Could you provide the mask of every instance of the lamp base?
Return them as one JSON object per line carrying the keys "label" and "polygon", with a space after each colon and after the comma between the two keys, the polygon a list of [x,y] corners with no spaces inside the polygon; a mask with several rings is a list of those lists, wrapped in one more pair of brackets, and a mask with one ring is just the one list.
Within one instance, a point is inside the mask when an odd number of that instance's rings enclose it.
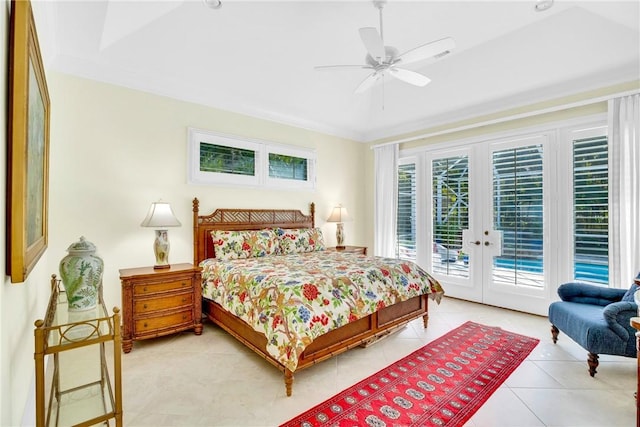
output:
{"label": "lamp base", "polygon": [[336,234],[337,245],[336,248],[339,249],[345,249],[344,240],[344,230],[342,221],[337,223]]}
{"label": "lamp base", "polygon": [[164,229],[160,229],[155,231],[156,237],[154,243],[154,251],[156,260],[156,264],[154,265],[154,269],[166,269],[171,267],[168,261],[169,257],[170,245],[168,237],[168,231]]}

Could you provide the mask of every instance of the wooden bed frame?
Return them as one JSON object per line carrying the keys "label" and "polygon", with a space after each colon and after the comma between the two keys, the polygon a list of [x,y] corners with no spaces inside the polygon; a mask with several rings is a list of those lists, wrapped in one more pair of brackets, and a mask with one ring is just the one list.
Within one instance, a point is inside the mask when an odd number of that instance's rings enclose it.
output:
{"label": "wooden bed frame", "polygon": [[[422,295],[388,307],[325,334],[314,340],[299,357],[297,371],[334,356],[354,347],[368,345],[404,326],[412,320],[422,317],[425,329],[428,323],[428,295]],[[194,197],[193,204],[194,249],[194,265],[198,265],[203,259],[214,258],[213,242],[210,233],[213,229],[224,230],[253,230],[271,227],[290,228],[305,228],[314,227],[315,204],[311,203],[309,216],[298,210],[230,209],[218,209],[210,215],[199,215],[199,201]],[[266,350],[266,337],[213,301],[203,298],[203,313],[212,321],[283,372],[287,397],[292,394],[293,373],[272,357]]]}

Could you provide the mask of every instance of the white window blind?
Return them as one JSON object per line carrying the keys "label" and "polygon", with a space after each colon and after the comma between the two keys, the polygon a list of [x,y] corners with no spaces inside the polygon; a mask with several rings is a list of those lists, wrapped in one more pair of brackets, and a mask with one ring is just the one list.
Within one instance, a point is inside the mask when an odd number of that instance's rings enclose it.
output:
{"label": "white window blind", "polygon": [[573,215],[574,229],[574,279],[600,283],[608,283],[608,249],[609,243],[608,228],[608,146],[606,135],[588,138],[573,140],[573,199],[574,211]]}
{"label": "white window blind", "polygon": [[[522,277],[519,272],[543,273],[543,159],[542,146],[538,144],[493,152],[493,193],[494,229],[502,232],[502,255],[494,258],[494,280],[500,283],[497,267],[512,270],[516,279]],[[535,286],[543,286],[539,282]],[[510,277],[507,282],[514,280]]]}
{"label": "white window blind", "polygon": [[227,146],[200,142],[200,157],[199,170],[202,172],[209,172],[255,176],[255,164],[256,152],[253,150],[238,148]]}
{"label": "white window blind", "polygon": [[445,275],[468,276],[468,267],[458,265],[457,261],[461,258],[462,238],[462,231],[469,228],[469,168],[468,157],[466,155],[435,159],[432,162],[433,251],[432,266],[434,272]]}

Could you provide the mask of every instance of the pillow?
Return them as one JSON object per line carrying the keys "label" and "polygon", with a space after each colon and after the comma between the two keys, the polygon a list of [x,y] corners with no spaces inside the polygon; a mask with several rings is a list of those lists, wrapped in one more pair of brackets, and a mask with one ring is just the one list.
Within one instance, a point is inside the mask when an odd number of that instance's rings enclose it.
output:
{"label": "pillow", "polygon": [[248,251],[248,257],[260,257],[275,254],[279,252],[278,247],[278,240],[274,230],[272,229],[262,229],[264,230],[246,231],[244,237],[243,249]]}
{"label": "pillow", "polygon": [[622,299],[622,301],[635,302],[634,297],[635,292],[639,289],[640,289],[640,273],[638,273],[638,274],[634,280],[634,282],[628,290],[627,290]]}
{"label": "pillow", "polygon": [[270,229],[262,230],[231,231],[217,230],[213,230],[211,234],[213,241],[214,251],[216,259],[225,260],[241,259],[253,257],[259,257],[273,254],[277,252],[278,242],[274,231]]}
{"label": "pillow", "polygon": [[221,260],[230,260],[234,259],[247,258],[248,253],[243,250],[244,238],[244,231],[236,231],[214,230],[211,233],[213,242],[215,257]]}
{"label": "pillow", "polygon": [[279,249],[281,254],[304,253],[317,251],[321,251],[325,249],[323,234],[320,228],[286,229],[277,228],[275,232],[279,239]]}

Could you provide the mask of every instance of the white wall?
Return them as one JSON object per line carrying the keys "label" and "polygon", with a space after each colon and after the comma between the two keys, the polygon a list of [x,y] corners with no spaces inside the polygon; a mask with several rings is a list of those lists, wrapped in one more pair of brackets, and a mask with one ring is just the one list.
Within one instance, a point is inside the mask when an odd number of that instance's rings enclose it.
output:
{"label": "white wall", "polygon": [[[105,301],[110,306],[122,306],[118,269],[154,264],[153,246],[154,231],[139,226],[151,202],[161,199],[170,202],[183,227],[169,230],[171,244],[170,263],[192,262],[192,198],[198,196],[202,212],[210,213],[215,208],[249,207],[254,208],[293,208],[308,211],[309,203],[316,202],[316,224],[322,227],[328,245],[335,245],[335,224],[324,223],[333,206],[339,202],[347,207],[354,221],[345,224],[346,243],[368,245],[371,237],[365,225],[369,223],[365,200],[366,145],[351,141],[133,90],[49,71],[48,80],[52,104],[52,117],[50,159],[50,237],[48,271],[56,272],[68,246],[82,235],[95,244],[105,263],[104,286]],[[188,126],[293,145],[315,148],[317,152],[317,187],[315,191],[270,190],[215,186],[187,185],[187,130]]]}

